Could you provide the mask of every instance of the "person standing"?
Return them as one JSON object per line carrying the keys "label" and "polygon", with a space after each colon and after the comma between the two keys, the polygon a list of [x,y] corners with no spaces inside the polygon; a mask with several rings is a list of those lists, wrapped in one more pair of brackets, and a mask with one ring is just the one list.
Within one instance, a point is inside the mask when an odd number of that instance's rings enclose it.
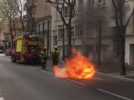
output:
{"label": "person standing", "polygon": [[52,57],[53,65],[58,65],[59,61],[59,52],[57,47],[56,49],[55,47],[54,52],[52,52]]}
{"label": "person standing", "polygon": [[48,59],[47,54],[46,48],[42,48],[44,49],[41,51],[41,63],[42,69],[46,69],[47,65],[46,67],[47,61],[47,57]]}

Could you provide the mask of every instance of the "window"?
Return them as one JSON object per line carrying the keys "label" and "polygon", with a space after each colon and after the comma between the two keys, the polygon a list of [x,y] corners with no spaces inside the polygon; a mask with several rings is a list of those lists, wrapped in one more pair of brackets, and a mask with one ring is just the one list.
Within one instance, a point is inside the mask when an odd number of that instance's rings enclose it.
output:
{"label": "window", "polygon": [[43,34],[45,31],[45,27],[44,29],[45,23],[43,21]]}
{"label": "window", "polygon": [[53,36],[53,45],[57,45],[57,36]]}
{"label": "window", "polygon": [[66,17],[70,16],[69,15],[69,9],[66,5],[63,10],[63,15]]}
{"label": "window", "polygon": [[133,27],[132,25],[133,29],[133,34],[134,32],[134,17],[133,15],[132,23]]}
{"label": "window", "polygon": [[72,30],[72,39],[75,39],[76,38],[75,31],[75,27],[73,25],[71,32]]}
{"label": "window", "polygon": [[77,25],[79,24],[75,25],[75,30],[76,36],[79,40],[81,36],[81,31],[80,33],[81,30],[79,25]]}
{"label": "window", "polygon": [[61,0],[57,0],[58,3],[63,3],[65,1]]}
{"label": "window", "polygon": [[98,0],[97,6],[102,8],[105,7],[106,7],[106,0]]}
{"label": "window", "polygon": [[98,0],[98,3],[105,4],[107,2],[104,0]]}
{"label": "window", "polygon": [[62,40],[63,38],[63,25],[58,25],[58,40]]}
{"label": "window", "polygon": [[44,32],[43,31],[43,23],[40,23],[40,33]]}
{"label": "window", "polygon": [[38,32],[40,35],[40,23],[38,26]]}

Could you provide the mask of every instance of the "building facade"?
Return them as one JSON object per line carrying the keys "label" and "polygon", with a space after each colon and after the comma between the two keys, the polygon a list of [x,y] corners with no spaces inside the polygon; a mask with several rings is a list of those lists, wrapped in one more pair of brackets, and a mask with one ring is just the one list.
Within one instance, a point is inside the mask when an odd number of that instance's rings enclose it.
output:
{"label": "building facade", "polygon": [[[126,49],[125,50],[126,54],[125,59],[126,63],[130,65],[134,65],[134,17],[133,15],[132,19],[131,19],[127,29],[126,40]],[[134,5],[134,1],[132,0],[128,0],[129,2],[128,1],[129,6],[128,4],[128,11],[129,9],[128,15],[132,12]]]}
{"label": "building facade", "polygon": [[10,33],[8,20],[4,20],[0,22],[0,46],[5,46],[3,47],[7,48],[11,47],[11,40],[12,42],[11,38],[11,34]]}
{"label": "building facade", "polygon": [[[72,24],[72,43],[73,47],[85,53],[94,59],[96,59],[96,47],[98,40],[99,25],[97,25],[99,20],[102,20],[103,22],[101,26],[103,30],[102,29],[102,34],[104,38],[102,42],[103,46],[102,49],[107,49],[105,48],[108,47],[109,47],[109,50],[111,50],[111,46],[109,46],[109,44],[111,45],[112,44],[112,40],[109,35],[110,35],[111,31],[110,28],[112,27],[107,27],[107,25],[104,26],[106,27],[103,27],[107,20],[104,21],[105,18],[111,16],[101,16],[109,12],[109,10],[106,6],[107,2],[106,0],[100,0],[102,1],[96,0],[75,0],[77,1],[76,6],[76,15],[73,19]],[[52,11],[52,39],[53,37],[52,46],[54,47],[58,47],[60,51],[60,55],[62,56],[64,51],[63,48],[64,45],[66,46],[67,44],[67,36],[66,29],[61,20],[60,17],[55,8],[53,8]],[[97,10],[95,9],[99,9],[97,7],[99,7],[103,10],[102,14],[97,15]],[[102,52],[103,57],[101,58],[109,59],[105,57],[106,53],[106,52],[104,53]],[[94,10],[94,12],[87,11],[90,9]],[[65,41],[63,46],[63,37],[64,39]],[[97,18],[99,17],[102,17],[102,19]],[[92,18],[96,16],[96,18],[94,19]],[[63,32],[65,33],[64,36],[63,36]],[[94,16],[90,16],[93,15],[94,13]],[[65,50],[66,53],[66,47]],[[103,51],[105,50],[101,50]],[[109,54],[108,52],[107,54]],[[91,8],[88,8],[89,7]],[[108,33],[110,34],[107,34]],[[107,56],[108,58],[108,55]],[[110,55],[109,56],[110,58]]]}
{"label": "building facade", "polygon": [[51,49],[51,7],[49,3],[48,3],[44,0],[30,0],[26,3],[27,7],[27,16],[30,18],[28,19],[31,25],[30,24],[32,31],[35,33],[33,34],[39,35],[41,39],[42,45],[45,49],[46,47],[48,52],[50,55]]}
{"label": "building facade", "polygon": [[[115,20],[113,12],[113,8],[112,1],[110,0],[75,0],[77,1],[76,6],[76,15],[73,19],[72,22],[72,46],[77,49],[85,53],[91,57],[89,58],[96,59],[97,59],[97,50],[101,45],[101,60],[103,61],[110,62],[116,61],[115,57],[113,44],[114,38],[113,34],[115,31]],[[67,53],[67,32],[66,28],[61,19],[60,16],[53,5],[50,4],[45,2],[45,0],[32,0],[32,6],[33,4],[32,11],[32,17],[34,18],[35,26],[35,30],[34,32],[40,36],[44,47],[48,48],[49,52],[53,51],[54,48],[58,48],[60,52],[60,56],[62,59],[63,53]],[[127,29],[126,40],[126,46],[125,51],[126,53],[125,58],[125,62],[129,64],[133,64],[134,52],[133,54],[134,46],[134,35],[133,37],[134,29],[134,17],[130,22]],[[126,6],[127,15],[129,15],[134,5],[132,0],[126,0]],[[64,9],[64,16],[67,16],[68,12],[67,9]]]}
{"label": "building facade", "polygon": [[[115,25],[116,27],[114,16],[112,2],[111,0],[77,0],[77,6],[76,4],[77,10],[77,14],[75,18],[73,19],[72,30],[73,37],[72,39],[72,43],[73,47],[78,49],[82,51],[87,53],[91,58],[96,59],[97,57],[97,46],[100,41],[101,43],[101,57],[102,61],[110,62],[111,60],[113,63],[114,59],[116,63],[113,44],[114,39],[113,32],[115,32]],[[61,53],[60,55],[62,56],[63,54],[63,47],[65,45],[66,47],[67,43],[67,39],[66,30],[60,18],[60,17],[55,8],[52,8],[52,48],[57,47],[59,48]],[[125,58],[125,62],[129,64],[134,64],[134,60],[133,62],[134,56],[133,57],[134,53],[134,38],[133,33],[134,29],[134,23],[133,18],[128,26],[126,34],[126,46],[125,51],[126,53]],[[127,18],[129,15],[131,11],[132,13],[132,8],[134,7],[133,2],[132,0],[127,0],[126,3],[126,10]],[[63,32],[65,32],[64,39],[64,45],[63,44]],[[99,21],[101,21],[101,22],[99,26]],[[94,8],[96,9],[93,9],[92,8],[92,6]],[[91,8],[93,10],[90,11]],[[99,35],[100,33],[101,35],[101,36]],[[101,37],[101,41],[100,39]]]}

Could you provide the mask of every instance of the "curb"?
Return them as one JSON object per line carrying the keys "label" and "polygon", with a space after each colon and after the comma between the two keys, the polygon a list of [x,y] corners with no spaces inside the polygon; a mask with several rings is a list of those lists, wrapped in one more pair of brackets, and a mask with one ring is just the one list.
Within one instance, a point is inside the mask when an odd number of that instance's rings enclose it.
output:
{"label": "curb", "polygon": [[98,76],[99,75],[105,76],[118,79],[131,82],[134,82],[134,79],[127,78],[124,76],[112,74],[108,74],[100,72],[97,72]]}

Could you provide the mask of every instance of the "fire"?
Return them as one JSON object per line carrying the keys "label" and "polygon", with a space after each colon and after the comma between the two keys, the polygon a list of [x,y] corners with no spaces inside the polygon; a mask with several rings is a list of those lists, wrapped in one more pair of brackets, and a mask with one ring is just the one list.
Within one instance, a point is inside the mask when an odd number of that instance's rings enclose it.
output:
{"label": "fire", "polygon": [[63,78],[77,79],[84,80],[90,79],[95,75],[96,71],[93,64],[92,64],[88,58],[84,56],[79,52],[75,50],[73,50],[73,52],[74,56],[70,59],[67,59],[65,62],[65,64],[63,68],[60,67],[62,66],[55,66],[54,69],[54,74],[56,77]]}

